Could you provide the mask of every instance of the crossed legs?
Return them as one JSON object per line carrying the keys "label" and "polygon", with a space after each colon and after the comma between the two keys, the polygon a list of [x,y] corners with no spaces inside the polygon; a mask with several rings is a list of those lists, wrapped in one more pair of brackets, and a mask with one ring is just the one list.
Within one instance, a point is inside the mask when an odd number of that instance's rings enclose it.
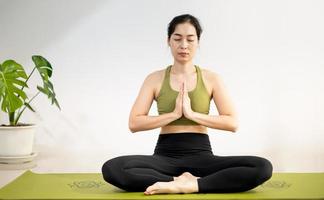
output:
{"label": "crossed legs", "polygon": [[178,160],[156,155],[132,155],[130,156],[122,156],[109,160],[103,165],[102,170],[103,176],[106,181],[122,189],[129,191],[144,191],[144,194],[173,193],[193,193],[197,192],[202,193],[223,192],[240,192],[250,190],[268,180],[272,175],[272,166],[270,162],[263,158],[255,156],[220,156],[208,155],[179,158]]}

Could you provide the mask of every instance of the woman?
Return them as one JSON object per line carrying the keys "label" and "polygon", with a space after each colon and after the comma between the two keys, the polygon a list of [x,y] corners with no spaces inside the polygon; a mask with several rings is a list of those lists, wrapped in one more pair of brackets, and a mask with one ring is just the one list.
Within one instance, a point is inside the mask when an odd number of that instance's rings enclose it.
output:
{"label": "woman", "polygon": [[[130,155],[117,157],[107,161],[102,168],[103,177],[107,182],[127,191],[143,191],[147,195],[162,193],[195,193],[240,192],[252,189],[271,178],[272,174],[272,165],[267,159],[255,156],[221,156],[213,155],[206,127],[236,132],[238,126],[237,117],[231,102],[219,75],[213,72],[194,65],[192,61],[199,43],[202,30],[198,20],[194,16],[186,14],[175,17],[169,24],[167,42],[171,49],[174,60],[173,65],[168,66],[164,69],[152,73],[147,76],[141,88],[138,96],[132,108],[129,119],[129,127],[132,133],[162,127],[159,136],[153,155]],[[159,116],[147,116],[153,100],[157,101]],[[215,103],[220,115],[216,116],[208,115],[211,98]]]}

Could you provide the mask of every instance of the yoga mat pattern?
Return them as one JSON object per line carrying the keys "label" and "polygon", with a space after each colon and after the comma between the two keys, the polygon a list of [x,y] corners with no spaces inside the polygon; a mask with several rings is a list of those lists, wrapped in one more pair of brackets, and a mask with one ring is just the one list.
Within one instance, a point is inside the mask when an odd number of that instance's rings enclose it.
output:
{"label": "yoga mat pattern", "polygon": [[28,170],[9,184],[0,189],[0,199],[83,199],[81,200],[90,199],[181,199],[185,200],[188,199],[192,200],[199,199],[282,199],[324,199],[324,173],[274,173],[271,179],[256,188],[246,192],[222,194],[218,193],[198,194],[163,194],[146,196],[141,192],[126,192],[105,182],[100,173],[60,173],[44,174],[34,173]]}

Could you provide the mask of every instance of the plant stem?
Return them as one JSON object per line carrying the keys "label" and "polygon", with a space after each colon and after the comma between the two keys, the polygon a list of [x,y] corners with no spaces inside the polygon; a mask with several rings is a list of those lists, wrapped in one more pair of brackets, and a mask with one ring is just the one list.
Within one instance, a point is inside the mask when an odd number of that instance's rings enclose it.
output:
{"label": "plant stem", "polygon": [[[18,120],[20,117],[20,116],[24,110],[25,108],[20,112],[20,108],[17,113],[19,113],[16,119],[15,121],[14,119],[14,125],[16,125],[18,121]],[[28,76],[26,80],[25,79],[25,83],[26,85],[29,79],[33,73],[35,71],[36,67],[34,67],[30,74]],[[23,90],[25,86],[22,86],[21,90]],[[19,93],[17,97],[19,98],[20,97]],[[14,113],[13,115],[13,120],[14,118]],[[37,93],[36,97],[38,95]]]}
{"label": "plant stem", "polygon": [[[25,103],[23,110],[22,108],[21,112],[19,112],[17,118],[16,118],[14,123],[17,124],[18,121],[21,115],[26,108],[27,107]],[[28,103],[29,105],[30,103],[40,92],[39,90],[36,94],[36,95],[33,96]]]}
{"label": "plant stem", "polygon": [[[26,86],[29,79],[33,73],[36,68],[35,66],[32,71],[29,75],[25,81]],[[22,86],[21,91],[23,90],[25,86]],[[19,93],[17,97],[19,98],[20,97]],[[18,112],[19,112],[19,111],[18,110]]]}
{"label": "plant stem", "polygon": [[[27,78],[25,82],[27,85],[27,82],[33,73],[36,68],[35,66],[32,71]],[[25,89],[24,88],[24,86],[22,86],[21,90]],[[19,97],[19,96],[18,95],[18,97]]]}
{"label": "plant stem", "polygon": [[15,112],[9,112],[8,115],[9,115],[9,119],[10,125],[16,125],[14,121],[16,120],[14,120],[15,114]]}
{"label": "plant stem", "polygon": [[[36,68],[35,66],[32,71],[29,75],[25,81],[25,83],[26,85],[28,81],[31,76]],[[14,120],[15,121],[14,124],[15,126],[17,123],[19,118],[20,116],[20,115],[17,117],[18,119]],[[22,86],[21,90],[22,92],[25,86]],[[17,113],[22,113],[20,111],[20,107]],[[20,96],[18,93],[17,97],[19,98]],[[12,119],[14,119],[14,114],[13,117]]]}

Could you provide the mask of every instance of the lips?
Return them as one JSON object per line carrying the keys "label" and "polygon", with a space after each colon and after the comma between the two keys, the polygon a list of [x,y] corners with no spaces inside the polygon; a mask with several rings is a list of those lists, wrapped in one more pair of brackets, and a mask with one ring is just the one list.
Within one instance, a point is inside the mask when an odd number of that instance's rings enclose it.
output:
{"label": "lips", "polygon": [[179,55],[184,56],[189,55],[189,53],[178,53]]}

